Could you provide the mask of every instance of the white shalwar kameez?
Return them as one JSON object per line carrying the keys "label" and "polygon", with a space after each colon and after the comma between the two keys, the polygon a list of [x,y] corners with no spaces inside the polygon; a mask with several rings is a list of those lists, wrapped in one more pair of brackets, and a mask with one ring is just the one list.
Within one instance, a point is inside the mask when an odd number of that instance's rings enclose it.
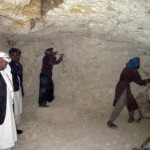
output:
{"label": "white shalwar kameez", "polygon": [[20,122],[20,118],[23,111],[22,104],[22,95],[21,90],[17,90],[19,91],[15,91],[14,94],[14,99],[13,100],[14,104],[14,108],[15,122],[17,126]]}
{"label": "white shalwar kameez", "polygon": [[9,149],[14,146],[15,146],[15,142],[17,141],[17,137],[16,128],[14,117],[13,108],[13,98],[14,94],[13,90],[12,77],[10,71],[10,67],[8,64],[7,67],[2,71],[0,71],[0,72],[2,75],[6,83],[7,93],[7,99],[6,114],[4,122],[1,126],[0,124],[0,150]]}

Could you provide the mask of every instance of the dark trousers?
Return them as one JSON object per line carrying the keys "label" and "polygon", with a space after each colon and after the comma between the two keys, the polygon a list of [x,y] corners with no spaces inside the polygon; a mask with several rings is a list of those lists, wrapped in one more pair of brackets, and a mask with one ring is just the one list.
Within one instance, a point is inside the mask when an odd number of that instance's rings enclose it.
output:
{"label": "dark trousers", "polygon": [[48,103],[46,102],[50,102],[53,101],[54,97],[54,84],[51,76],[47,76],[41,73],[40,76],[40,80],[39,95],[39,105],[45,105]]}

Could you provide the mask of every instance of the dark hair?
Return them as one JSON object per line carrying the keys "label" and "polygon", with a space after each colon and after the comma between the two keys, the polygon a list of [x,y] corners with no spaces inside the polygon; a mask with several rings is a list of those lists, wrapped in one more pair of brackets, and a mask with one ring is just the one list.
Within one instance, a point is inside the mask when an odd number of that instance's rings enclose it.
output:
{"label": "dark hair", "polygon": [[11,48],[9,51],[9,55],[10,55],[15,52],[15,53],[20,54],[21,54],[21,53],[20,49],[16,48]]}
{"label": "dark hair", "polygon": [[48,55],[52,52],[53,52],[53,48],[52,47],[45,50],[45,54]]}
{"label": "dark hair", "polygon": [[46,49],[45,52],[52,52],[53,50],[52,46],[51,48]]}

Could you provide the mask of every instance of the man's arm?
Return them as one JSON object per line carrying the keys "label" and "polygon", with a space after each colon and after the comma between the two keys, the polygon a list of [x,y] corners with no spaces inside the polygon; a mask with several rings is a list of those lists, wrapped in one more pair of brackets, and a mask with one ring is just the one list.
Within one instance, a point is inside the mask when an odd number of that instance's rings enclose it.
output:
{"label": "man's arm", "polygon": [[139,70],[134,70],[133,74],[134,78],[134,82],[137,84],[142,86],[143,85],[147,85],[147,83],[150,83],[150,79],[142,79],[138,71]]}
{"label": "man's arm", "polygon": [[54,64],[58,64],[62,61],[63,61],[64,54],[61,54],[59,58],[60,59],[56,59],[56,57],[54,57],[53,65]]}

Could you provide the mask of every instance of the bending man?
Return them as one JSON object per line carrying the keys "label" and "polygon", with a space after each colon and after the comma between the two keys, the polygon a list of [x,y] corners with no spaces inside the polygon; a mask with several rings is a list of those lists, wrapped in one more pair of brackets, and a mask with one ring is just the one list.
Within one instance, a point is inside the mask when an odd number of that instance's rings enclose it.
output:
{"label": "bending man", "polygon": [[128,122],[131,123],[135,121],[134,116],[134,110],[138,109],[138,106],[134,97],[132,93],[130,88],[130,84],[131,82],[135,82],[136,84],[141,85],[139,86],[145,85],[150,82],[150,79],[148,79],[142,80],[140,75],[138,71],[138,70],[140,66],[140,58],[136,57],[130,59],[126,66],[123,70],[120,76],[120,79],[117,85],[116,86],[115,96],[113,105],[114,107],[114,109],[112,113],[108,122],[107,123],[108,127],[113,128],[118,128],[116,127],[118,126],[113,123],[116,119],[122,110],[125,105],[126,105],[129,113],[129,117]]}

